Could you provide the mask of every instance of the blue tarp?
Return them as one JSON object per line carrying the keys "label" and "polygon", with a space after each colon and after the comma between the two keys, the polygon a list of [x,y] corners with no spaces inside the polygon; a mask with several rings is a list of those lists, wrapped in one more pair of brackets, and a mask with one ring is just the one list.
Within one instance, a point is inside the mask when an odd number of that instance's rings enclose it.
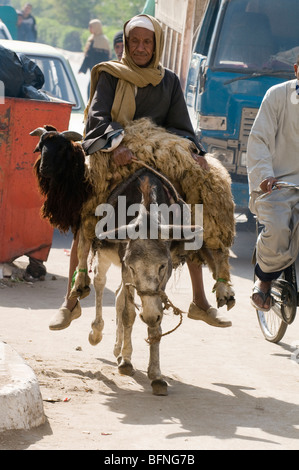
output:
{"label": "blue tarp", "polygon": [[147,0],[143,10],[142,13],[147,14],[148,14],[154,17],[155,15],[155,0]]}
{"label": "blue tarp", "polygon": [[13,7],[9,6],[4,6],[0,5],[0,18],[7,27],[13,39],[17,39],[17,13],[15,9]]}

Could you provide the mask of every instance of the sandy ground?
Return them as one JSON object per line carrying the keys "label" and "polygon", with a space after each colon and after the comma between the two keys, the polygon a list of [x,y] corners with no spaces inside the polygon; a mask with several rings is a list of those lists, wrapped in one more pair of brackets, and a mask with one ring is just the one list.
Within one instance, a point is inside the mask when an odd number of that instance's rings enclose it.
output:
{"label": "sandy ground", "polygon": [[[105,329],[102,342],[94,348],[88,343],[88,335],[94,314],[94,292],[82,302],[83,315],[66,330],[52,333],[48,328],[49,320],[61,302],[65,291],[68,262],[67,250],[70,246],[70,238],[55,232],[52,251],[46,264],[48,272],[45,281],[32,283],[13,281],[0,286],[0,339],[10,344],[33,368],[39,381],[47,422],[38,428],[27,431],[13,431],[0,434],[0,449],[20,449],[41,450],[58,449],[109,450],[181,450],[188,451],[206,449],[298,449],[299,427],[298,362],[293,358],[294,346],[298,338],[298,319],[289,327],[281,345],[270,344],[263,339],[253,310],[249,301],[252,273],[250,258],[254,241],[254,233],[239,232],[232,253],[231,263],[237,298],[237,306],[227,315],[233,320],[233,327],[225,330],[210,327],[203,323],[185,318],[177,331],[163,338],[161,345],[161,361],[162,371],[169,386],[169,395],[165,397],[153,396],[146,373],[148,361],[148,346],[146,342],[146,327],[137,316],[133,334],[133,363],[136,370],[134,377],[119,376],[113,354],[115,330],[114,293],[121,275],[116,267],[109,271],[104,298]],[[189,275],[184,268],[170,279],[167,291],[171,300],[182,309],[188,309],[191,293]],[[167,331],[177,324],[178,319],[170,312],[163,320],[163,331]],[[214,296],[211,292],[213,282],[209,272],[205,270],[206,289],[214,304]],[[21,268],[27,265],[27,257],[21,257],[16,263]]]}

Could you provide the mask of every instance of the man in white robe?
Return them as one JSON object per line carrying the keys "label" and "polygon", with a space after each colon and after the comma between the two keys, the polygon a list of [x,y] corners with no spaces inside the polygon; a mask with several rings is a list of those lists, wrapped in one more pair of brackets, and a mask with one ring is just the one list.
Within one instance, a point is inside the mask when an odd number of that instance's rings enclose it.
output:
{"label": "man in white robe", "polygon": [[299,250],[299,191],[292,189],[283,189],[272,191],[273,186],[279,181],[299,184],[299,55],[294,66],[296,79],[273,86],[266,93],[251,131],[248,142],[247,155],[247,166],[250,196],[250,202],[249,206],[252,213],[256,215],[263,228],[258,238],[257,245],[257,263],[255,267],[255,271],[257,278],[251,299],[254,306],[258,309],[268,311],[271,307],[270,289],[272,281],[278,278],[282,271],[289,266],[296,260]]}

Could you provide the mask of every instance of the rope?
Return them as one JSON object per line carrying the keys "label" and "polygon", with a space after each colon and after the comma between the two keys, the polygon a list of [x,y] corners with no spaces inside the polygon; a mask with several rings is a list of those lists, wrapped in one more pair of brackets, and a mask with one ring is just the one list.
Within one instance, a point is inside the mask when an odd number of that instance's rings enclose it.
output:
{"label": "rope", "polygon": [[180,320],[177,326],[171,330],[165,333],[159,335],[151,336],[145,340],[150,345],[160,341],[162,337],[170,334],[177,330],[181,326],[183,319],[183,311],[172,303],[165,292],[161,290],[155,291],[150,290],[144,291],[138,291],[135,285],[131,283],[126,283],[125,286],[127,287],[130,300],[139,311],[139,308],[134,301],[134,299],[128,287],[133,287],[137,293],[140,297],[146,295],[151,296],[155,296],[159,295],[163,304],[163,310],[171,308],[173,309],[173,313],[180,316]]}
{"label": "rope", "polygon": [[173,185],[168,179],[167,177],[166,177],[161,173],[157,170],[147,164],[141,160],[140,160],[135,157],[131,158],[134,162],[139,164],[143,166],[148,169],[155,174],[162,180],[166,183],[165,184],[169,186],[172,190],[175,196],[177,201],[181,201],[182,203],[186,204],[184,200],[182,199],[177,191]]}

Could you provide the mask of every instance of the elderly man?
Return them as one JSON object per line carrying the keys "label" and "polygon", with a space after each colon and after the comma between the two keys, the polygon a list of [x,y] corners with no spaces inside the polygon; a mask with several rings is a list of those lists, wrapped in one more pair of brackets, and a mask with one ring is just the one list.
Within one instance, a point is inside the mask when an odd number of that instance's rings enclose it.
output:
{"label": "elderly man", "polygon": [[[124,127],[128,121],[146,117],[150,118],[158,125],[179,136],[190,139],[190,144],[194,160],[205,169],[210,169],[204,157],[204,152],[194,133],[178,77],[172,72],[163,68],[160,62],[164,45],[163,31],[156,19],[147,15],[138,15],[126,23],[124,27],[125,48],[121,61],[112,61],[99,64],[93,68],[91,78],[91,90],[89,102],[86,111],[86,130],[83,147],[87,155],[93,154],[99,150],[111,152],[115,164],[119,166],[129,164],[133,156],[130,150],[122,145]],[[220,315],[216,308],[211,307],[205,295],[201,267],[192,263],[188,263],[193,289],[193,301],[189,310],[189,317],[193,319],[202,320],[213,326],[222,327],[231,326],[231,322]],[[69,287],[65,304],[50,324],[50,329],[59,329],[67,327],[73,319],[80,315],[80,306],[78,302],[74,308],[74,300],[68,299]],[[70,278],[76,267],[77,262],[73,247],[71,257]],[[74,245],[78,244],[75,239]]]}
{"label": "elderly man", "polygon": [[[299,250],[299,192],[293,189],[283,189],[276,191],[272,191],[273,185],[279,181],[299,184],[299,178],[299,80],[299,55],[294,66],[296,79],[288,81],[272,87],[266,93],[251,131],[248,143],[247,162],[250,193],[250,209],[257,217],[263,228],[257,243],[257,263],[255,267],[255,272],[258,279],[255,284],[251,299],[255,308],[267,312],[271,307],[271,284],[273,280],[277,279],[283,270],[289,266],[296,260]],[[258,197],[264,194],[263,198]]]}

